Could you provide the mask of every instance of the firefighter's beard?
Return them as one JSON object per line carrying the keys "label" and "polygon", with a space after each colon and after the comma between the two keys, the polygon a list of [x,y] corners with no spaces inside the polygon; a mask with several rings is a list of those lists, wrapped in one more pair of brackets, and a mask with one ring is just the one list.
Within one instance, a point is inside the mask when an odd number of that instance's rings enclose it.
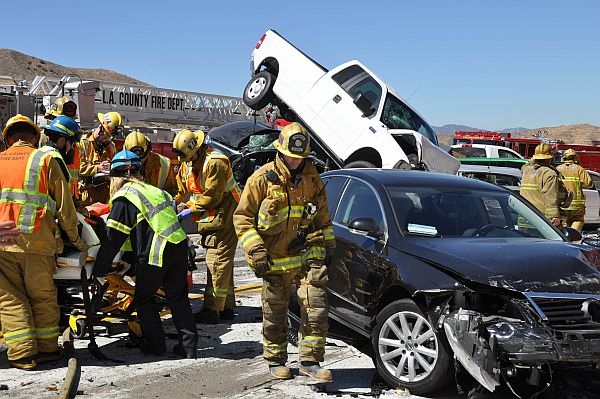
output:
{"label": "firefighter's beard", "polygon": [[65,151],[65,147],[64,147],[60,149],[59,148],[59,153],[60,153],[66,165],[69,165],[73,163],[74,159],[74,150],[72,147],[71,149],[68,153],[66,152]]}

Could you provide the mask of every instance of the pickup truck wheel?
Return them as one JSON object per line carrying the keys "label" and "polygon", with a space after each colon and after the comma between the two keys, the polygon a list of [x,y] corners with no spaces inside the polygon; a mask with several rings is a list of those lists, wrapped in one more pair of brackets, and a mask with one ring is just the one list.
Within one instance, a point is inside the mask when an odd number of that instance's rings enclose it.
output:
{"label": "pickup truck wheel", "polygon": [[352,161],[345,165],[344,168],[376,168],[376,166],[374,164],[367,161]]}
{"label": "pickup truck wheel", "polygon": [[244,103],[253,110],[259,110],[268,105],[271,101],[273,96],[272,89],[276,79],[269,71],[262,71],[257,74],[249,81],[244,90],[243,99]]}
{"label": "pickup truck wheel", "polygon": [[411,299],[402,299],[391,303],[381,310],[376,319],[376,325],[371,335],[371,342],[374,353],[374,362],[380,376],[391,386],[404,386],[412,393],[420,395],[425,394],[438,390],[447,384],[453,375],[451,361],[444,336],[435,330],[416,304]]}

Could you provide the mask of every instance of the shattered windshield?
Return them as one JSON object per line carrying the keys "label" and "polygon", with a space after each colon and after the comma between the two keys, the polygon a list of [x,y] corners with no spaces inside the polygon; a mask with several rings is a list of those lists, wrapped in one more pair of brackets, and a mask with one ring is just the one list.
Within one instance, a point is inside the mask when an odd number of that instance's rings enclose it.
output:
{"label": "shattered windshield", "polygon": [[509,192],[484,191],[441,187],[408,187],[388,186],[388,190],[397,218],[400,229],[407,235],[438,237],[495,237],[526,238],[531,237],[562,241],[562,237],[551,226],[546,219],[540,216],[516,196]]}
{"label": "shattered windshield", "polygon": [[433,143],[437,145],[438,143],[437,137],[434,131],[423,119],[400,100],[392,94],[388,92],[385,101],[381,118],[381,121],[390,129],[408,129],[416,131],[428,139]]}

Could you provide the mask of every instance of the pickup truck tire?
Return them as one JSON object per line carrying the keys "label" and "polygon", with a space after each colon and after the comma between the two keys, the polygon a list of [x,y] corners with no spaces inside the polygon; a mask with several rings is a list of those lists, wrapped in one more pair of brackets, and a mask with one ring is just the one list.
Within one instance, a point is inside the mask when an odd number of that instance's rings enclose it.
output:
{"label": "pickup truck tire", "polygon": [[244,103],[253,110],[259,110],[265,107],[272,101],[273,95],[272,89],[276,79],[269,71],[263,71],[253,76],[244,89],[243,98]]}
{"label": "pickup truck tire", "polygon": [[377,168],[374,164],[367,161],[363,161],[359,160],[360,161],[354,161],[350,162],[343,167],[348,169],[351,168]]}

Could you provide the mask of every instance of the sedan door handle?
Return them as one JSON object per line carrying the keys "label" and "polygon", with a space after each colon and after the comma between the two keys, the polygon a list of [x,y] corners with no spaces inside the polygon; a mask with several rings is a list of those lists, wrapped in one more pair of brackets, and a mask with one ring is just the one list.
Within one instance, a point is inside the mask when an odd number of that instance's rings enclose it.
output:
{"label": "sedan door handle", "polygon": [[333,100],[336,104],[340,102],[342,99],[340,95],[335,95],[333,99]]}

